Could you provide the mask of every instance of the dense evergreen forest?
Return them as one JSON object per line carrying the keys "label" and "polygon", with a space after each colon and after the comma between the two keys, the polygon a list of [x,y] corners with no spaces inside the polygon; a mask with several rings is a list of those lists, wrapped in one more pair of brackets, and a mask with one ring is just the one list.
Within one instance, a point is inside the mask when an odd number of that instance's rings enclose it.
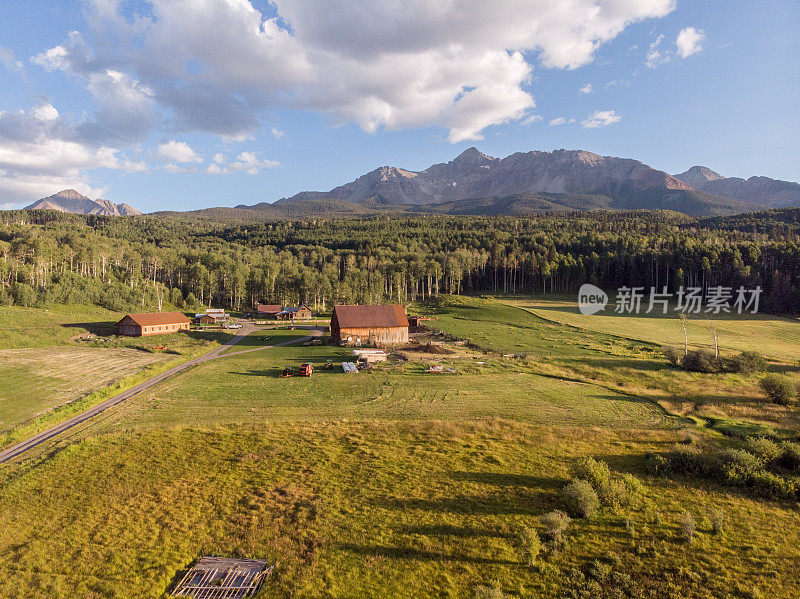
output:
{"label": "dense evergreen forest", "polygon": [[322,310],[334,303],[355,303],[422,299],[442,293],[573,293],[586,281],[611,290],[624,285],[676,289],[679,285],[763,287],[762,308],[778,313],[800,311],[800,210],[704,220],[668,212],[607,212],[553,213],[530,217],[406,216],[278,221],[241,224],[204,222],[176,216],[104,217],[66,214],[48,211],[0,211],[0,303],[30,306],[79,302],[96,304],[118,311],[156,309],[168,305],[188,309],[211,304],[244,311],[259,302],[293,305],[303,302]]}

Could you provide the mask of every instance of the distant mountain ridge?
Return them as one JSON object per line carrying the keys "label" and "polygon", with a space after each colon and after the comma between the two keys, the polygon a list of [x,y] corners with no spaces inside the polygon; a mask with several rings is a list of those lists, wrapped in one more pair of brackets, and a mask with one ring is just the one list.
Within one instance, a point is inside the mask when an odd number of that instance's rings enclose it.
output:
{"label": "distant mountain ridge", "polygon": [[128,204],[118,204],[102,199],[93,200],[72,189],[68,189],[41,199],[23,209],[28,210],[54,210],[62,212],[81,214],[89,214],[107,216],[138,215],[143,214]]}
{"label": "distant mountain ridge", "polygon": [[699,191],[740,201],[758,207],[779,208],[800,206],[800,183],[778,180],[767,177],[757,176],[746,179],[735,177],[725,177],[706,167],[695,166],[682,173],[673,176],[683,181]]}

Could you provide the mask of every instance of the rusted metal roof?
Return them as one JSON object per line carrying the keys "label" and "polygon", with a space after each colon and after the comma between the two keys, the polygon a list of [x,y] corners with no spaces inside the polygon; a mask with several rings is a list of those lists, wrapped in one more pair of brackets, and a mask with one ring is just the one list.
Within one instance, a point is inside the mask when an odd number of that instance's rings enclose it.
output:
{"label": "rusted metal roof", "polygon": [[183,324],[191,322],[182,312],[157,312],[155,313],[142,313],[128,314],[118,322],[121,323],[128,318],[140,326],[166,325],[173,324]]}
{"label": "rusted metal roof", "polygon": [[274,314],[281,312],[283,306],[279,305],[273,305],[257,304],[257,312],[263,313]]}
{"label": "rusted metal roof", "polygon": [[372,328],[395,327],[408,327],[409,323],[403,305],[336,305],[334,309],[339,328]]}

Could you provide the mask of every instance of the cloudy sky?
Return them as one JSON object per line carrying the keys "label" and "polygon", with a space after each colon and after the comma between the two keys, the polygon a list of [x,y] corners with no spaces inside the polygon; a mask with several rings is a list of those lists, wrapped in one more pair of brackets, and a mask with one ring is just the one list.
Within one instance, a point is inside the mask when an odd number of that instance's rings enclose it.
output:
{"label": "cloudy sky", "polygon": [[634,158],[673,173],[701,163],[728,176],[762,175],[797,181],[800,167],[800,4],[795,0],[569,0],[222,0],[28,0],[4,3],[0,29],[0,208],[14,208],[68,187],[148,211],[271,201],[304,190],[326,190],[386,163],[414,170],[451,159],[470,145],[497,157],[520,151],[568,148]]}

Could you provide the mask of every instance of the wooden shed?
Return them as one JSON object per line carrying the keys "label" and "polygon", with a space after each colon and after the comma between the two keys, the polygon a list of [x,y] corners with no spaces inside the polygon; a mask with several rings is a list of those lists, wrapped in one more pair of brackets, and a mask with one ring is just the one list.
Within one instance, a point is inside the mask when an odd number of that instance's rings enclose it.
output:
{"label": "wooden shed", "polygon": [[313,315],[309,307],[305,305],[301,305],[297,307],[284,307],[282,311],[278,313],[277,318],[291,320],[304,320],[311,319]]}
{"label": "wooden shed", "polygon": [[380,346],[407,343],[409,339],[409,324],[403,305],[338,305],[334,307],[331,322],[331,335],[334,341],[340,344],[355,345],[376,345]]}
{"label": "wooden shed", "polygon": [[144,313],[128,314],[119,321],[116,325],[117,335],[124,336],[143,336],[172,333],[183,330],[189,330],[190,321],[182,312],[158,312],[156,313]]}
{"label": "wooden shed", "polygon": [[264,318],[277,318],[277,316],[282,310],[282,305],[274,305],[258,304],[256,308],[256,316]]}

